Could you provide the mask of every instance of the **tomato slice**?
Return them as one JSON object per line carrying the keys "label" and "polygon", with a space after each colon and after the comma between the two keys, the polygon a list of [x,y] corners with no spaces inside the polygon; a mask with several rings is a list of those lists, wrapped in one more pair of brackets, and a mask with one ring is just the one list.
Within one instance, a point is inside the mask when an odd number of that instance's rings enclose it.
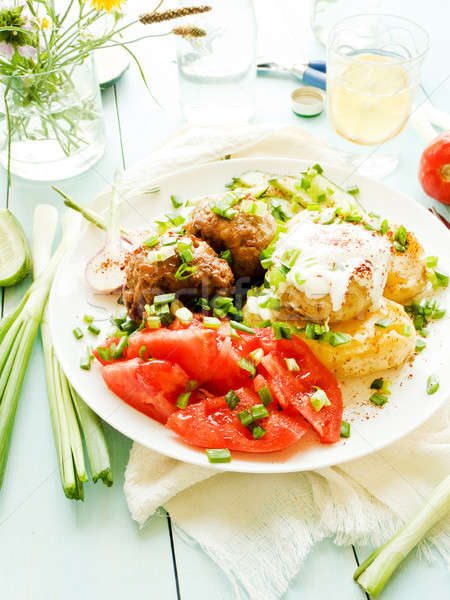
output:
{"label": "tomato slice", "polygon": [[125,361],[115,361],[102,367],[102,374],[105,382],[109,389],[116,394],[129,405],[158,421],[165,424],[169,416],[177,410],[175,404],[178,395],[184,392],[189,378],[179,365],[160,360],[153,360],[149,362],[144,362],[138,358]]}
{"label": "tomato slice", "polygon": [[240,402],[233,412],[229,408],[224,397],[208,396],[203,400],[171,415],[166,425],[176,433],[187,443],[195,446],[207,448],[227,448],[232,450],[256,453],[279,451],[297,442],[308,429],[308,425],[300,415],[291,415],[275,410],[269,410],[269,417],[258,421],[267,433],[259,440],[254,439],[250,430],[242,426],[237,416],[240,411],[260,403],[259,398],[253,389],[247,387],[237,389],[236,393],[240,398]]}
{"label": "tomato slice", "polygon": [[[317,432],[322,442],[331,443],[339,441],[343,408],[341,391],[336,380],[326,367],[320,363],[305,343],[294,335],[292,340],[281,340],[277,342],[278,352],[271,352],[262,359],[261,364],[262,369],[266,371],[269,387],[282,407],[292,406],[310,423]],[[314,385],[324,390],[330,401],[331,405],[322,407],[320,411],[315,410],[310,401],[310,396],[313,391]],[[289,371],[285,362],[284,358],[294,358],[299,366],[300,371]]]}
{"label": "tomato slice", "polygon": [[145,347],[146,352],[153,358],[167,360],[178,363],[192,378],[202,383],[209,372],[218,352],[216,341],[216,334],[213,330],[194,325],[184,329],[173,329],[163,328],[155,330],[144,330],[130,336],[127,354],[129,358],[137,357],[141,348]]}
{"label": "tomato slice", "polygon": [[207,374],[205,380],[205,387],[213,393],[218,395],[227,393],[231,389],[239,388],[249,382],[250,374],[239,366],[239,360],[245,356],[242,350],[234,343],[230,337],[217,338],[217,343],[218,353]]}

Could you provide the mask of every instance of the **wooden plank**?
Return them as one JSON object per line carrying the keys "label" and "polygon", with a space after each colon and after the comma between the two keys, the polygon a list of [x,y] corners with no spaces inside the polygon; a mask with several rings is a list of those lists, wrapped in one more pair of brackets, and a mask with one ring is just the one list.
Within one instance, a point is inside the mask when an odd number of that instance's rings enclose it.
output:
{"label": "wooden plank", "polygon": [[[327,540],[316,545],[306,559],[296,578],[292,582],[290,588],[282,600],[297,600],[314,598],[318,600],[326,600],[331,597],[345,598],[345,600],[364,600],[365,596],[360,587],[354,584],[352,577],[356,564],[352,548],[336,546]],[[232,587],[224,572],[208,557],[198,545],[192,545],[176,534],[175,539],[175,545],[182,600],[206,600],[211,597],[211,589],[214,589],[214,598],[218,600],[227,600],[232,597]]]}
{"label": "wooden plank", "polygon": [[[81,585],[88,598],[117,598],[142,596],[168,599],[177,598],[166,518],[155,518],[140,531],[130,518],[123,494],[123,476],[131,441],[106,426],[107,434],[112,454],[115,484],[110,490],[101,483],[85,485],[86,499],[84,503],[66,500],[61,488],[48,410],[42,352],[39,338],[34,347],[18,407],[6,475],[0,497],[0,529],[3,541],[0,547],[0,559],[3,587],[7,597],[40,600],[55,598],[79,599]],[[86,203],[112,179],[115,168],[121,165],[120,141],[113,89],[103,95],[108,141],[106,154],[96,167],[83,175],[57,184],[79,202]],[[63,211],[63,202],[47,183],[35,183],[13,178],[10,206],[30,236],[34,207],[41,202],[51,203]],[[28,285],[28,281],[6,292],[6,308],[12,308]],[[0,189],[0,195],[4,198],[4,189]]]}

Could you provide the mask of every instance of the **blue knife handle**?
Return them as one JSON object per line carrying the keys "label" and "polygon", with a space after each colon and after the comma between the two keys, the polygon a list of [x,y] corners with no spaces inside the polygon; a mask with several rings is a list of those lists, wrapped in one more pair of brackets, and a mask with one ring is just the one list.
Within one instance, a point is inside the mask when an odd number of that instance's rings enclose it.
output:
{"label": "blue knife handle", "polygon": [[311,68],[306,68],[306,69],[303,75],[303,83],[311,86],[320,88],[326,91],[326,77],[325,73],[316,70]]}
{"label": "blue knife handle", "polygon": [[307,66],[311,68],[321,72],[326,73],[326,61],[324,60],[315,60],[317,61],[313,61],[309,62]]}

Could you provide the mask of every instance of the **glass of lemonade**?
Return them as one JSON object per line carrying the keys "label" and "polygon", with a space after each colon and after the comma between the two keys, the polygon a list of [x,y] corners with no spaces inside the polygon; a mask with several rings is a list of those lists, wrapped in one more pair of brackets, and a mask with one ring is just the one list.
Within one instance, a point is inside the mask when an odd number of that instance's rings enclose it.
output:
{"label": "glass of lemonade", "polygon": [[401,131],[409,118],[423,62],[429,46],[428,34],[423,28],[407,19],[391,15],[365,14],[346,18],[335,25],[330,32],[328,43],[327,74],[327,97],[329,118],[336,132],[350,141],[364,145],[376,145],[391,139]]}

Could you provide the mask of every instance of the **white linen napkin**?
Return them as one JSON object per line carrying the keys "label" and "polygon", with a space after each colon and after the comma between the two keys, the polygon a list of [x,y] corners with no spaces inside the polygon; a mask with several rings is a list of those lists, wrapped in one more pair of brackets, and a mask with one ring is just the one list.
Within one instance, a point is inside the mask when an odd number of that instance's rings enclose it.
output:
{"label": "white linen napkin", "polygon": [[[161,455],[136,443],[132,447],[125,475],[124,491],[132,517],[141,525],[162,505],[168,511],[177,527],[200,546],[228,574],[237,596],[243,591],[252,599],[276,600],[284,594],[313,544],[324,538],[332,538],[337,544],[366,543],[381,544],[421,505],[430,492],[450,472],[450,411],[447,405],[440,413],[406,438],[373,455],[335,467],[310,472],[274,475],[255,475],[218,472],[211,468],[192,466]],[[306,158],[315,161],[340,162],[335,154],[325,143],[297,127],[244,126],[235,129],[187,128],[169,140],[157,151],[127,172],[127,182],[131,187],[144,185],[156,177],[178,168],[224,157],[271,156]],[[435,527],[430,539],[450,564],[450,518]]]}

